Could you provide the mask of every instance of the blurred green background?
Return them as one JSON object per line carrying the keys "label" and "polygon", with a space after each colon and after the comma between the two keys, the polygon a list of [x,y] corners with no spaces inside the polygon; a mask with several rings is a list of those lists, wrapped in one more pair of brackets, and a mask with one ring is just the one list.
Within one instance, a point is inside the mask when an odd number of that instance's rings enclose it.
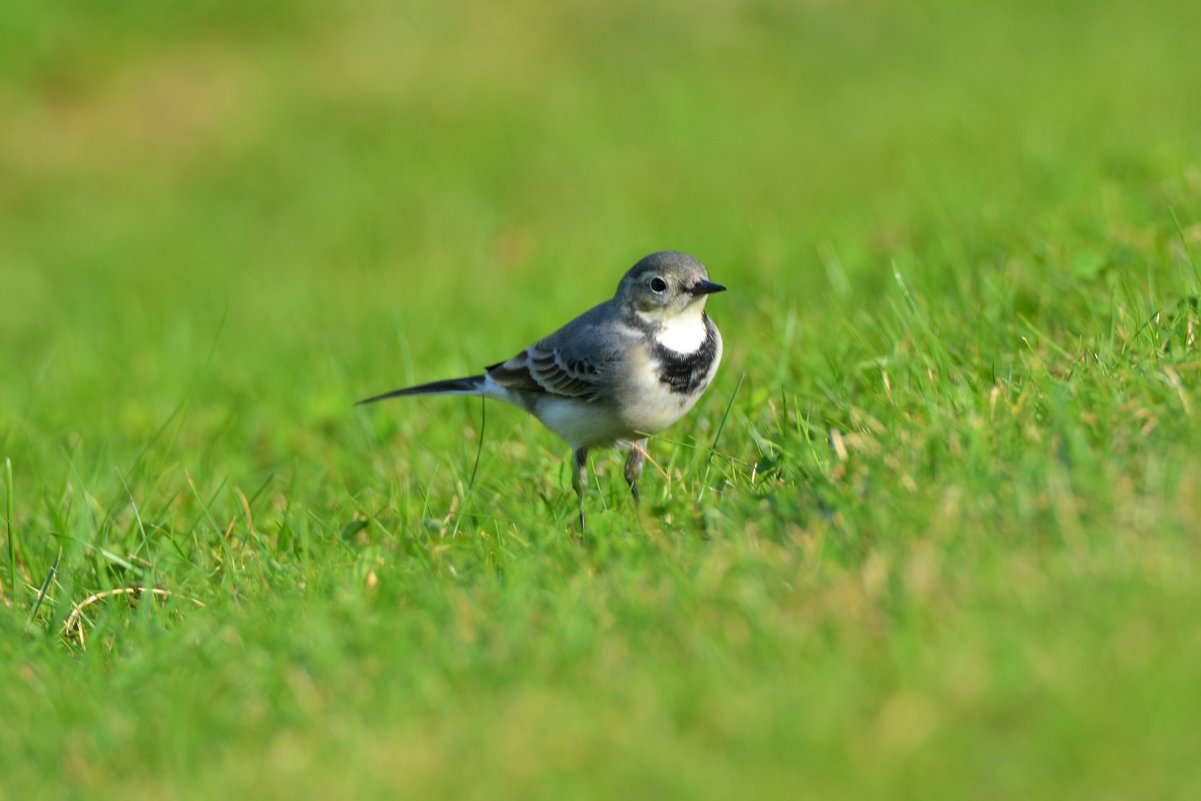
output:
{"label": "blurred green background", "polygon": [[[1105,215],[1105,180],[1153,186],[1186,166],[1200,116],[1192,3],[1041,4],[746,3],[557,5],[415,4],[190,3],[186,8],[134,2],[91,6],[15,2],[3,13],[3,179],[4,339],[22,358],[5,362],[6,414],[39,408],[34,420],[103,437],[109,415],[144,411],[151,422],[179,400],[178,383],[197,374],[225,316],[229,321],[206,399],[227,404],[248,392],[264,413],[321,402],[340,416],[345,398],[329,371],[344,368],[358,392],[390,385],[399,326],[422,376],[471,367],[509,352],[608,293],[624,268],[652,249],[692,251],[739,288],[733,364],[787,304],[828,290],[818,248],[828,245],[856,282],[888,282],[893,255],[958,224],[1017,234],[1074,205]],[[449,315],[472,324],[451,337],[416,335]],[[79,402],[97,405],[87,421],[75,413]]]}
{"label": "blurred green background", "polygon": [[[7,2],[0,9],[0,452],[13,465],[5,532],[0,797],[336,796],[382,792],[454,797],[814,795],[825,798],[1196,798],[1199,566],[1196,296],[1201,287],[1201,4],[1184,0],[1076,2],[511,2]],[[641,515],[627,506],[616,460],[599,457],[593,544],[573,544],[563,445],[515,412],[490,407],[477,482],[469,482],[479,434],[479,404],[442,398],[353,411],[353,399],[412,382],[479,371],[609,295],[629,264],[661,248],[692,252],[731,290],[709,306],[726,337],[726,363],[704,403],[654,446],[653,496]],[[133,586],[166,587],[174,601],[92,605],[87,650],[61,631],[73,607],[94,592]]]}

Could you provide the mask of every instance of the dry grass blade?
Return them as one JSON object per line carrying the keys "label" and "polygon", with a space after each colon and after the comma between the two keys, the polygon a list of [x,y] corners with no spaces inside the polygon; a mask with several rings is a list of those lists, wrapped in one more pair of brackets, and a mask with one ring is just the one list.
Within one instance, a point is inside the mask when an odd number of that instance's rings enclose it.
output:
{"label": "dry grass blade", "polygon": [[[107,598],[121,596],[130,596],[137,597],[146,592],[160,598],[167,598],[174,597],[175,593],[159,588],[127,587],[104,591],[93,594],[80,603],[76,604],[64,624],[62,634],[69,639],[75,638],[81,648],[86,648],[86,636],[83,621],[83,611],[98,602]],[[202,608],[206,606],[201,600],[187,596],[179,596]]]}

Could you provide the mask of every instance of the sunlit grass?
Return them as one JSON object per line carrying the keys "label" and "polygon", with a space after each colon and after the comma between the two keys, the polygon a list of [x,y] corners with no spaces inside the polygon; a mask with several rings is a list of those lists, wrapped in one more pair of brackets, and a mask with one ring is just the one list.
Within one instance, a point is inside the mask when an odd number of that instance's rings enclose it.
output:
{"label": "sunlit grass", "polygon": [[[0,10],[0,455],[5,458],[0,674],[0,797],[99,797],[565,797],[1195,798],[1201,782],[1192,747],[1198,714],[1201,315],[1201,93],[1196,4],[837,4],[403,4],[212,3],[167,12],[144,2],[52,11],[21,1]],[[576,537],[566,447],[516,410],[469,399],[423,398],[355,410],[353,400],[402,383],[478,372],[607,296],[633,260],[664,247],[691,251],[730,289],[710,305],[726,339],[726,363],[693,414],[652,442],[641,510],[629,503],[618,456],[596,454],[587,538]]]}

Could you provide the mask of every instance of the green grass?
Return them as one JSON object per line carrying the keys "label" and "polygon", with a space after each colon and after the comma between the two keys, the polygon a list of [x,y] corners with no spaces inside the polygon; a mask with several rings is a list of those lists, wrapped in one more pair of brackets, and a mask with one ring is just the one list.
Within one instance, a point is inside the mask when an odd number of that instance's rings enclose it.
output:
{"label": "green grass", "polygon": [[[1201,7],[1194,2],[760,3],[317,3],[45,4],[19,0],[0,7],[0,451],[7,461],[0,631],[0,799],[260,797],[1010,799],[1196,798],[1201,792],[1196,730],[1201,714],[1201,313]],[[695,253],[730,291],[710,303],[728,344],[718,380],[691,416],[653,441],[641,512],[628,502],[617,456],[597,455],[587,539],[572,539],[573,500],[564,446],[516,411],[490,404],[475,484],[480,402],[431,398],[355,410],[354,399],[409,382],[457,375],[507,356],[607,295],[637,257],[667,247]],[[89,595],[139,586],[171,595],[105,596],[81,611],[87,647],[64,625]]]}

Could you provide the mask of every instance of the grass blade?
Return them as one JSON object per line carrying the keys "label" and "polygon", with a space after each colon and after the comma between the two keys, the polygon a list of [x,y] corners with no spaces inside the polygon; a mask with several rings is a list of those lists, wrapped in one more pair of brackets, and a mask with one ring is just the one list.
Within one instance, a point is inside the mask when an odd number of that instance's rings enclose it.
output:
{"label": "grass blade", "polygon": [[733,404],[745,379],[745,372],[740,377],[738,383],[730,397],[707,457],[700,490],[697,497],[698,504],[702,499],[708,483],[713,458],[716,452],[717,445],[732,410]]}
{"label": "grass blade", "polygon": [[55,577],[62,558],[62,548],[60,547],[56,557],[47,575],[40,588],[29,617],[31,622],[35,619],[47,593],[49,588]]}
{"label": "grass blade", "polygon": [[486,409],[487,399],[481,397],[481,423],[475,458],[467,489],[466,497],[462,508],[456,516],[452,537],[457,536],[459,528],[467,507],[473,497],[475,484],[479,468],[486,428]]}
{"label": "grass blade", "polygon": [[14,521],[14,487],[11,458],[6,458],[5,462],[6,502],[7,512],[6,516],[7,526],[7,544],[10,594],[14,603],[16,602],[17,583],[15,530]]}

